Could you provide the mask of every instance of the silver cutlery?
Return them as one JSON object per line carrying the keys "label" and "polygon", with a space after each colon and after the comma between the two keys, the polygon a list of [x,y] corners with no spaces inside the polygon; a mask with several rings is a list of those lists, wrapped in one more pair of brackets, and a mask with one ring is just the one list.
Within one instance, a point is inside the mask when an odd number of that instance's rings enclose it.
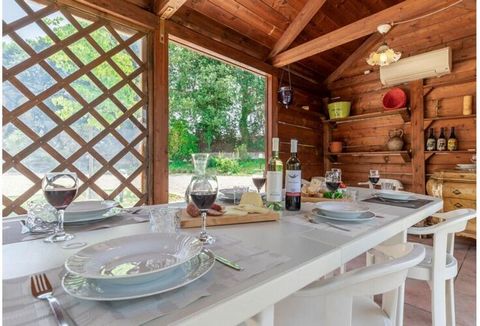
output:
{"label": "silver cutlery", "polygon": [[227,259],[223,257],[219,256],[215,254],[215,260],[216,260],[221,263],[225,265],[238,271],[240,271],[244,269],[239,265],[238,264]]}
{"label": "silver cutlery", "polygon": [[318,222],[317,220],[313,219],[311,215],[305,215],[309,221],[310,222],[316,224],[324,223],[325,224],[333,228],[337,228],[336,229],[348,232],[352,231],[351,230],[337,225],[329,222],[325,221]]}
{"label": "silver cutlery", "polygon": [[66,312],[62,308],[59,302],[53,295],[53,289],[46,275],[47,274],[38,274],[31,277],[31,291],[33,296],[38,299],[43,300],[47,300],[59,326],[63,326],[76,325],[76,324]]}

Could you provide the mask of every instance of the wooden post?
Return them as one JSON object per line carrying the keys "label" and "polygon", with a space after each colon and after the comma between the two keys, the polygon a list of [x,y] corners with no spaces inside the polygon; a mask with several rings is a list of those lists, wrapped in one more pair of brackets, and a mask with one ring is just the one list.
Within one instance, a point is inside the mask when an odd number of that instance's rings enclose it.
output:
{"label": "wooden post", "polygon": [[[151,122],[153,150],[152,155],[153,159],[152,166],[153,189],[152,204],[168,203],[168,136],[169,124],[168,93],[168,34],[165,28],[159,26],[153,34],[153,109]],[[165,20],[160,24],[166,24]]]}
{"label": "wooden post", "polygon": [[[322,123],[323,139],[323,149],[322,147],[323,155],[323,166],[324,170],[323,172],[327,171],[331,169],[331,163],[329,158],[327,154],[329,151],[329,145],[331,141],[331,132],[332,134],[331,126],[327,123]],[[325,174],[324,172],[323,175]]]}
{"label": "wooden post", "polygon": [[410,93],[411,117],[412,139],[411,147],[413,156],[412,159],[412,180],[413,178],[412,190],[416,193],[425,194],[425,173],[424,132],[424,97],[423,80],[418,80],[409,83]]}
{"label": "wooden post", "polygon": [[267,110],[266,115],[267,119],[266,124],[266,135],[267,133],[266,142],[266,161],[271,156],[272,152],[272,143],[271,139],[278,136],[278,110],[277,99],[278,81],[278,77],[275,75],[267,75],[267,83],[266,100]]}

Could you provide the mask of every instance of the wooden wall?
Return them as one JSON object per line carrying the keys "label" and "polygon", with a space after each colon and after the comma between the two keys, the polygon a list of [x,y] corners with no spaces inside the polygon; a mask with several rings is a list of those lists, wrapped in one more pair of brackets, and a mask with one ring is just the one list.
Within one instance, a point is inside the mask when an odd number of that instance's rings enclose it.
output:
{"label": "wooden wall", "polygon": [[[280,156],[284,164],[290,155],[290,139],[294,138],[298,140],[298,157],[302,164],[302,178],[307,179],[316,176],[320,176],[324,174],[322,136],[322,124],[319,112],[321,109],[321,100],[319,96],[311,91],[303,90],[293,85],[295,92],[293,105],[287,109],[277,102],[278,112],[278,122],[277,120],[278,135],[280,139]],[[309,106],[309,111],[302,109],[302,106]]]}
{"label": "wooden wall", "polygon": [[[423,96],[425,139],[428,125],[434,128],[437,138],[441,127],[447,127],[447,139],[450,132],[450,127],[455,126],[460,151],[455,153],[442,153],[424,157],[426,177],[437,170],[455,167],[456,163],[469,163],[473,153],[465,151],[476,147],[475,116],[462,117],[463,95],[475,95],[476,85],[476,60],[475,9],[452,8],[441,13],[413,22],[395,26],[387,38],[387,43],[396,50],[401,51],[403,57],[426,52],[447,46],[452,47],[453,57],[453,72],[445,77],[423,80]],[[405,132],[406,149],[425,146],[414,142],[423,142],[420,136],[412,140],[412,123],[404,123],[400,116],[393,115],[359,122],[339,125],[331,134],[333,140],[340,140],[346,143],[346,151],[386,150],[385,145],[388,139],[388,130],[401,127]],[[344,72],[342,78],[329,85],[331,96],[339,96],[352,101],[352,114],[360,114],[382,111],[381,99],[389,88],[381,86],[377,67],[369,74],[363,74],[367,70],[373,70],[362,59]],[[406,163],[394,158],[386,164],[383,157],[343,157],[334,165],[342,169],[344,180],[349,184],[354,184],[360,181],[366,181],[369,169],[379,169],[382,177],[398,179],[403,182],[407,190],[420,189],[413,184],[426,182],[413,178],[413,162]],[[399,86],[405,90],[410,99],[410,88],[408,84]]]}

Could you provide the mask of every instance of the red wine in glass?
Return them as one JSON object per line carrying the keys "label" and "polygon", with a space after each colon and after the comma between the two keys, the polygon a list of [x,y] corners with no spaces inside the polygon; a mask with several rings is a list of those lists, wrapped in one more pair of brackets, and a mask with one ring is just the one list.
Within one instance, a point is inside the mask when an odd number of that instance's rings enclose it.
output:
{"label": "red wine in glass", "polygon": [[327,187],[330,191],[335,192],[338,188],[340,184],[340,182],[334,182],[336,181],[330,182],[332,181],[327,181],[326,184]]}
{"label": "red wine in glass", "polygon": [[59,190],[44,190],[44,194],[46,199],[50,205],[51,205],[58,210],[61,209],[65,209],[74,199],[77,193],[77,189],[63,189]]}
{"label": "red wine in glass", "polygon": [[379,182],[380,178],[381,177],[369,177],[369,181],[374,185],[375,185]]}
{"label": "red wine in glass", "polygon": [[264,177],[252,177],[252,180],[254,184],[258,191],[259,194],[262,187],[263,187],[266,182],[266,178]]}
{"label": "red wine in glass", "polygon": [[204,191],[195,191],[197,192],[192,192],[190,195],[193,202],[198,208],[199,210],[204,211],[208,210],[216,200],[217,194],[216,192]]}

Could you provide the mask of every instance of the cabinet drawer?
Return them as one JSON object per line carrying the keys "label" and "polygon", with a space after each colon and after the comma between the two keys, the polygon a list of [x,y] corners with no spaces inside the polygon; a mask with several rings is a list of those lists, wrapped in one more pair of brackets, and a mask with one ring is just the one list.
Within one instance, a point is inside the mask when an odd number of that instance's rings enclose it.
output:
{"label": "cabinet drawer", "polygon": [[464,208],[471,208],[475,209],[476,207],[476,203],[474,200],[470,200],[454,198],[444,198],[444,211],[449,211]]}
{"label": "cabinet drawer", "polygon": [[442,192],[443,197],[458,198],[462,199],[475,200],[476,198],[476,185],[467,183],[448,182],[444,182]]}

